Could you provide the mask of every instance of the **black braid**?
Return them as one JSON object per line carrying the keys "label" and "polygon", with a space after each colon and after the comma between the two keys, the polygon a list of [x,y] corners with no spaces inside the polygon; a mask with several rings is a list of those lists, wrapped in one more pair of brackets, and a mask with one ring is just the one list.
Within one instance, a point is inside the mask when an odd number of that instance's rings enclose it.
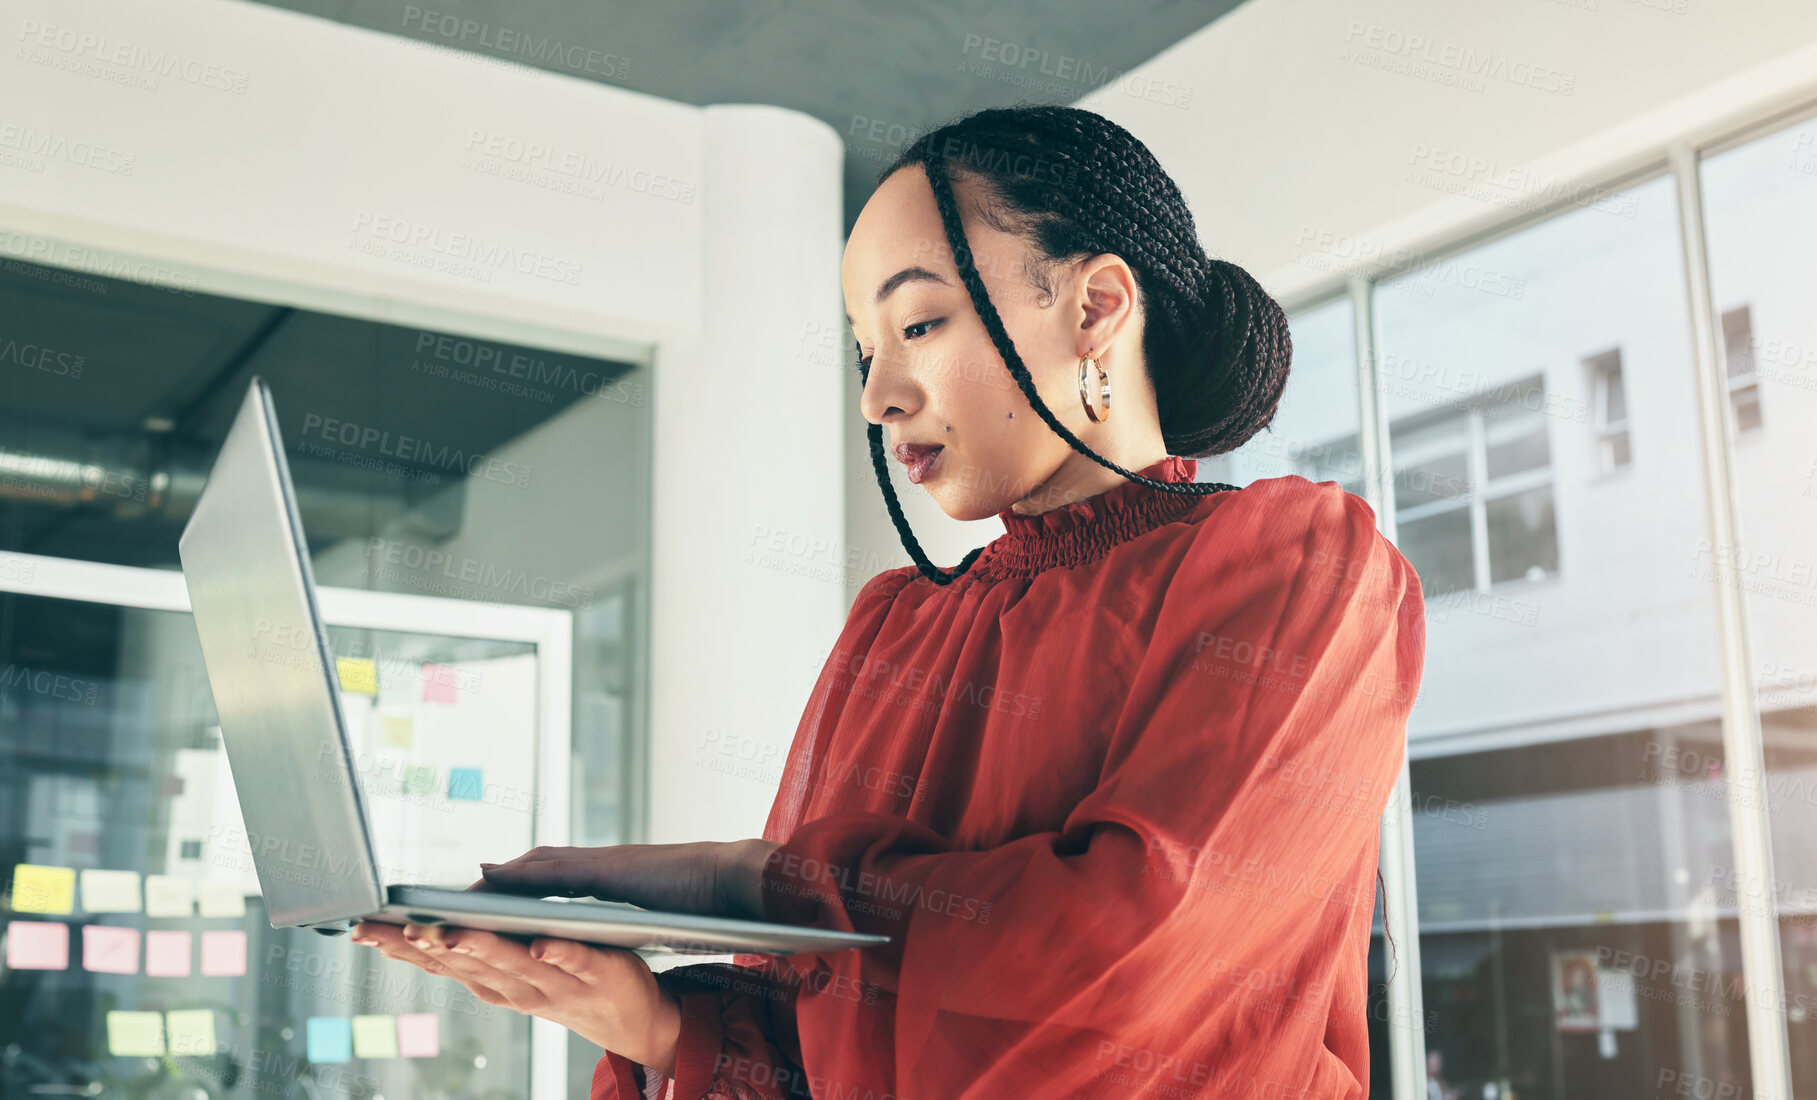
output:
{"label": "black braid", "polygon": [[[983,110],[922,135],[879,175],[879,182],[915,163],[926,172],[960,277],[997,349],[1035,412],[1067,443],[1105,468],[1164,492],[1199,496],[1240,488],[1223,483],[1161,481],[1127,470],[1091,450],[1056,418],[1041,399],[976,270],[950,184],[947,161],[964,150],[960,168],[1035,236],[1044,260],[1114,251],[1132,265],[1147,312],[1146,355],[1168,453],[1202,457],[1234,450],[1271,421],[1285,385],[1292,350],[1285,314],[1243,268],[1206,256],[1181,193],[1143,144],[1118,125],[1095,113],[1070,107],[1023,106]],[[976,547],[950,574],[933,565],[914,538],[890,482],[880,424],[867,425],[873,467],[899,537],[923,576],[943,586],[963,575],[983,550]],[[1031,156],[1045,169],[1033,175],[1018,165]]]}

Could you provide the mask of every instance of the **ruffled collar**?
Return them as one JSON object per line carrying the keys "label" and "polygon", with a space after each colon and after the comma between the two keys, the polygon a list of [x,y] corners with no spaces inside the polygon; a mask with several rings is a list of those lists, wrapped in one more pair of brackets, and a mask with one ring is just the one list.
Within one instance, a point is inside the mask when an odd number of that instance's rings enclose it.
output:
{"label": "ruffled collar", "polygon": [[[1112,547],[1186,515],[1204,496],[1161,491],[1128,479],[1101,493],[1029,516],[1006,509],[998,513],[1006,532],[986,546],[967,573],[982,580],[1010,576],[1031,576],[1047,568],[1081,565],[1101,557]],[[1166,483],[1195,481],[1198,465],[1196,459],[1169,456],[1135,472]]]}

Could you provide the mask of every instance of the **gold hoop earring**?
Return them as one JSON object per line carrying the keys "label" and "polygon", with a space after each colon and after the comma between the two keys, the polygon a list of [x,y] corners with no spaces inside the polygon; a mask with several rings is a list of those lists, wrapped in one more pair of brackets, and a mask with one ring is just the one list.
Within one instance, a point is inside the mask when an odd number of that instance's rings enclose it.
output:
{"label": "gold hoop earring", "polygon": [[[1101,422],[1107,419],[1110,411],[1111,393],[1108,376],[1096,359],[1087,356],[1080,359],[1078,380],[1080,399],[1090,420],[1094,422]],[[1098,380],[1099,401],[1094,402],[1088,381],[1087,364],[1097,372]]]}

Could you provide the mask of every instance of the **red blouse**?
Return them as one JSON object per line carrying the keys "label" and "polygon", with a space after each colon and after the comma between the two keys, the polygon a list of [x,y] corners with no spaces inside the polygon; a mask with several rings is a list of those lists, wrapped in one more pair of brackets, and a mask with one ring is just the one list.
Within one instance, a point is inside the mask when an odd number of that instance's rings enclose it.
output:
{"label": "red blouse", "polygon": [[[952,585],[933,585],[909,565],[880,573],[861,589],[800,721],[763,836],[783,842],[763,875],[767,919],[893,937],[885,948],[680,967],[661,976],[683,1005],[673,1097],[801,1097],[879,1100],[1170,1096],[1356,1099],[1368,1094],[1367,967],[1381,817],[1399,773],[1424,660],[1424,601],[1416,571],[1378,531],[1370,505],[1337,485],[1289,474],[1209,496],[1170,495],[1132,481],[1035,517],[1001,512],[1006,529]],[[633,1062],[608,1053],[594,1073],[592,1098],[642,1098]],[[1154,479],[1192,481],[1198,463],[1172,456],[1141,471]]]}

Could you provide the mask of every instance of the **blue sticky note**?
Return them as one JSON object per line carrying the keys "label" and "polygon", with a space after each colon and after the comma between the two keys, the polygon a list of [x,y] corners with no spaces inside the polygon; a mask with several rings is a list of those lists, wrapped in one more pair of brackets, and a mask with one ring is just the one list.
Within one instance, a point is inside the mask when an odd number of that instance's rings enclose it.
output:
{"label": "blue sticky note", "polygon": [[313,1063],[343,1063],[352,1060],[352,1021],[350,1017],[311,1017],[306,1018],[306,1052],[308,1060]]}
{"label": "blue sticky note", "polygon": [[475,768],[450,768],[449,799],[454,800],[481,800],[483,787],[482,770]]}

